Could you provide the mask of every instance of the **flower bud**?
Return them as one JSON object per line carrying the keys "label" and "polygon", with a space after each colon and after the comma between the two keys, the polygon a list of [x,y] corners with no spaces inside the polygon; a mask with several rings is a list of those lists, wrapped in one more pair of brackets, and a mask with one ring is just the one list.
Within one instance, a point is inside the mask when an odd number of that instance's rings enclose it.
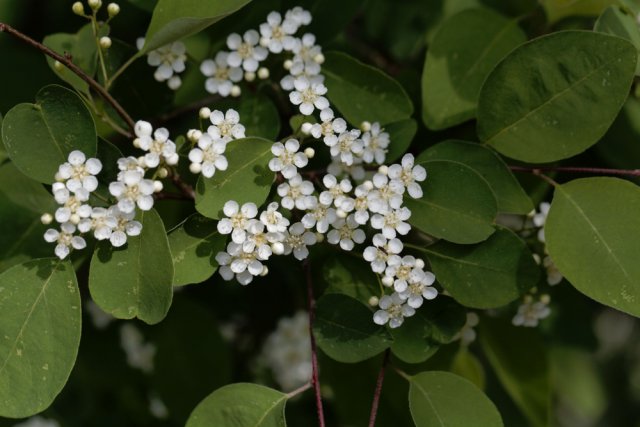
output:
{"label": "flower bud", "polygon": [[154,191],[155,192],[157,193],[162,191],[163,189],[163,185],[161,181],[157,180],[156,179],[153,183]]}
{"label": "flower bud", "polygon": [[157,176],[160,178],[166,178],[168,175],[168,169],[164,167],[160,167],[157,172]]}
{"label": "flower bud", "polygon": [[378,306],[379,300],[379,298],[375,296],[371,296],[368,301],[368,304],[373,307],[374,307]]}
{"label": "flower bud", "polygon": [[370,191],[373,190],[374,186],[371,180],[368,180],[364,182],[363,185],[365,189]]}
{"label": "flower bud", "polygon": [[244,78],[247,82],[251,82],[255,80],[256,76],[257,75],[253,72],[246,72],[245,71]]}
{"label": "flower bud", "polygon": [[312,159],[315,155],[315,151],[313,148],[309,147],[307,147],[304,151],[305,156],[310,159]]}
{"label": "flower bud", "polygon": [[99,9],[102,5],[102,4],[101,0],[88,0],[88,5],[95,11]]}
{"label": "flower bud", "polygon": [[135,138],[132,143],[135,148],[140,148],[140,142],[139,138]]}
{"label": "flower bud", "polygon": [[320,233],[321,232],[316,232],[315,234],[316,238],[316,242],[318,243],[322,243],[325,239],[325,238],[324,234]]}
{"label": "flower bud", "polygon": [[106,49],[110,48],[112,44],[112,40],[107,36],[104,36],[99,39],[99,43],[101,48]]}
{"label": "flower bud", "polygon": [[239,97],[241,93],[241,90],[239,86],[237,85],[233,85],[231,89],[230,94],[233,97]]}
{"label": "flower bud", "polygon": [[311,131],[313,125],[310,123],[306,122],[301,125],[301,130],[303,134],[309,135]]}
{"label": "flower bud", "polygon": [[390,276],[386,276],[386,274],[381,280],[382,284],[388,287],[389,287],[393,286],[394,280],[394,278]]}
{"label": "flower bud", "polygon": [[540,296],[540,302],[541,302],[548,305],[550,302],[550,296],[548,294],[544,294]]}
{"label": "flower bud", "polygon": [[42,224],[46,225],[51,224],[51,223],[53,220],[53,216],[49,213],[44,213],[41,217],[40,219]]}
{"label": "flower bud", "polygon": [[63,71],[64,67],[64,65],[58,61],[56,59],[54,62],[54,68],[59,72]]}
{"label": "flower bud", "polygon": [[325,58],[323,54],[321,53],[320,53],[313,57],[314,62],[319,63],[317,64],[322,64],[325,62]]}
{"label": "flower bud", "polygon": [[69,220],[72,224],[76,224],[77,225],[80,221],[81,219],[79,215],[75,213],[71,215]]}
{"label": "flower bud", "polygon": [[343,210],[340,208],[339,207],[336,211],[336,215],[340,218],[346,218],[348,214]]}
{"label": "flower bud", "polygon": [[415,262],[415,266],[420,269],[423,269],[425,266],[425,264],[423,260],[418,258]]}
{"label": "flower bud", "polygon": [[142,167],[144,169],[148,168],[147,167],[146,162],[144,156],[139,156],[141,157],[138,157],[137,161],[140,167]]}
{"label": "flower bud", "polygon": [[260,274],[260,276],[264,277],[265,276],[269,273],[269,270],[267,266],[263,266],[263,268]]}
{"label": "flower bud", "polygon": [[211,115],[211,111],[209,108],[205,107],[204,107],[199,110],[199,117],[202,119],[208,119]]}
{"label": "flower bud", "polygon": [[187,133],[187,138],[192,142],[197,142],[202,136],[202,132],[199,130],[194,129],[190,129]]}
{"label": "flower bud", "polygon": [[200,163],[191,163],[189,167],[189,169],[192,173],[197,174],[201,172],[202,168]]}
{"label": "flower bud", "polygon": [[289,70],[292,66],[293,65],[293,61],[289,59],[284,61],[283,66],[285,70]]}
{"label": "flower bud", "polygon": [[110,3],[109,5],[108,3],[107,9],[109,17],[112,18],[119,14],[120,10],[120,8],[118,4],[116,3]]}
{"label": "flower bud", "polygon": [[378,173],[385,175],[389,174],[388,173],[388,166],[386,165],[381,165],[378,169]]}
{"label": "flower bud", "polygon": [[85,14],[84,8],[83,4],[79,1],[73,3],[72,8],[73,13],[80,16],[84,16]]}
{"label": "flower bud", "polygon": [[278,255],[282,255],[284,252],[284,245],[280,242],[275,242],[271,244],[271,247],[273,254]]}
{"label": "flower bud", "polygon": [[261,67],[260,69],[259,67],[257,74],[258,78],[263,80],[269,78],[270,73],[268,69],[265,67]]}
{"label": "flower bud", "polygon": [[367,121],[363,121],[360,126],[360,128],[363,132],[367,132],[371,130],[371,123]]}
{"label": "flower bud", "polygon": [[265,37],[261,37],[259,42],[261,47],[268,47],[269,43],[269,39]]}

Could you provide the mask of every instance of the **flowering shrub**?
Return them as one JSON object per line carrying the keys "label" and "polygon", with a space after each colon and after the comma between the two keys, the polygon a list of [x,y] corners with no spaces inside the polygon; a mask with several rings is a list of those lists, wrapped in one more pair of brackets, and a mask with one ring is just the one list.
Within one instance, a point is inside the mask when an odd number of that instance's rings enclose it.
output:
{"label": "flowering shrub", "polygon": [[[3,112],[0,157],[0,210],[6,242],[0,256],[0,417],[28,419],[17,425],[103,425],[95,419],[109,419],[108,425],[226,426],[271,425],[361,425],[438,426],[569,425],[583,416],[594,422],[607,414],[595,402],[586,416],[565,384],[595,371],[583,340],[566,338],[565,323],[593,335],[588,321],[598,313],[601,338],[608,335],[607,316],[640,315],[640,272],[634,257],[640,245],[640,192],[635,185],[637,150],[627,147],[637,101],[634,84],[640,48],[636,4],[561,7],[550,1],[502,5],[486,0],[472,7],[372,0],[370,8],[327,0],[282,5],[274,1],[131,0],[125,5],[91,0],[72,3],[70,16],[85,23],[76,34],[52,33],[40,43],[15,26],[0,22],[0,31],[45,55],[50,69],[63,83],[46,85],[35,94],[35,103],[10,104]],[[570,365],[586,360],[587,369],[578,370],[550,377],[551,367]],[[586,16],[577,29],[561,31],[573,15]],[[604,386],[595,380],[591,396],[604,396]],[[103,402],[114,402],[119,408],[102,413]],[[87,401],[79,414],[76,394]],[[139,29],[150,18],[145,35]]]}

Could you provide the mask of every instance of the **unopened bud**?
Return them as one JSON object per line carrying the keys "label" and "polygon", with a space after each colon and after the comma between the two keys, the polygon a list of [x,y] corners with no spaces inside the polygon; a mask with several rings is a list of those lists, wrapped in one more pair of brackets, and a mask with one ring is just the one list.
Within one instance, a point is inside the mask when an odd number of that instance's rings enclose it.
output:
{"label": "unopened bud", "polygon": [[80,221],[81,219],[79,215],[74,213],[74,214],[71,215],[69,220],[72,224],[76,224],[77,225]]}
{"label": "unopened bud", "polygon": [[260,276],[264,277],[265,276],[269,273],[269,270],[267,266],[263,266],[263,268],[260,274]]}
{"label": "unopened bud", "polygon": [[42,224],[46,225],[51,224],[51,223],[53,220],[53,216],[49,213],[44,213],[40,218]]}
{"label": "unopened bud", "polygon": [[362,184],[366,190],[367,190],[371,191],[374,187],[374,186],[371,180],[367,180]]}
{"label": "unopened bud", "polygon": [[313,148],[309,147],[307,147],[304,151],[305,156],[310,159],[312,159],[315,155],[315,151]]}
{"label": "unopened bud", "polygon": [[261,67],[260,69],[259,67],[257,74],[258,78],[263,80],[269,78],[270,74],[269,70],[265,67]]}
{"label": "unopened bud", "polygon": [[267,47],[269,44],[269,39],[265,37],[261,37],[259,42],[262,47]]}
{"label": "unopened bud", "polygon": [[315,234],[316,238],[316,242],[318,243],[322,243],[325,239],[325,238],[324,234],[320,233],[321,232],[316,232]]}
{"label": "unopened bud", "polygon": [[320,53],[315,56],[314,56],[313,60],[317,63],[319,64],[323,64],[325,62],[325,58],[323,54],[321,53]]}
{"label": "unopened bud", "polygon": [[59,72],[63,71],[64,67],[64,65],[58,61],[56,59],[54,62],[54,68]]}
{"label": "unopened bud", "polygon": [[211,111],[209,108],[205,107],[204,107],[199,110],[199,117],[202,119],[208,119],[211,115]]}
{"label": "unopened bud", "polygon": [[140,148],[140,142],[139,138],[135,138],[133,141],[133,146],[136,148]]}
{"label": "unopened bud", "polygon": [[139,156],[137,160],[139,166],[143,168],[143,169],[147,167],[146,164],[145,157],[143,156]]}
{"label": "unopened bud", "polygon": [[371,123],[367,121],[363,121],[360,126],[360,128],[363,132],[367,132],[371,130]]}
{"label": "unopened bud", "polygon": [[339,207],[336,211],[336,215],[340,218],[346,218],[347,216],[347,212],[346,212],[340,208]]}
{"label": "unopened bud", "polygon": [[308,135],[312,132],[311,131],[313,125],[310,123],[306,122],[301,125],[301,130],[304,134]]}
{"label": "unopened bud", "polygon": [[379,300],[379,298],[375,296],[371,296],[368,301],[368,304],[373,307],[374,307],[378,306]]}
{"label": "unopened bud", "polygon": [[189,169],[192,173],[197,174],[201,172],[202,168],[201,164],[199,163],[191,163],[189,167]]}
{"label": "unopened bud", "polygon": [[395,279],[391,276],[387,276],[385,275],[381,280],[382,284],[388,287],[389,287],[393,286],[394,280]]}
{"label": "unopened bud", "polygon": [[165,178],[168,176],[168,172],[167,168],[163,167],[160,167],[157,172],[157,176],[160,178]]}
{"label": "unopened bud", "polygon": [[290,70],[293,64],[293,61],[289,59],[284,61],[283,66],[285,70]]}
{"label": "unopened bud", "polygon": [[195,142],[196,142],[201,138],[202,134],[202,133],[200,130],[192,129],[187,132],[187,137],[190,141]]}
{"label": "unopened bud", "polygon": [[120,10],[120,8],[118,4],[116,3],[110,3],[109,5],[108,3],[107,9],[109,17],[112,18],[119,14]]}
{"label": "unopened bud", "polygon": [[420,269],[423,269],[425,266],[425,262],[423,260],[418,258],[415,262],[415,266]]}
{"label": "unopened bud", "polygon": [[257,75],[253,72],[246,72],[245,71],[244,78],[247,82],[251,82],[255,80],[256,76]]}
{"label": "unopened bud", "polygon": [[278,255],[282,255],[284,252],[284,245],[280,242],[275,242],[271,244],[271,247],[273,254]]}
{"label": "unopened bud", "polygon": [[154,192],[161,192],[163,189],[163,185],[161,181],[157,180],[156,180],[153,182]]}
{"label": "unopened bud", "polygon": [[106,49],[110,48],[112,44],[112,40],[108,36],[104,36],[100,38],[99,43],[101,48]]}
{"label": "unopened bud", "polygon": [[102,5],[102,4],[101,0],[88,0],[88,4],[94,11],[99,9]]}
{"label": "unopened bud", "polygon": [[84,8],[83,4],[79,1],[73,3],[72,8],[73,13],[80,16],[84,16],[85,14]]}
{"label": "unopened bud", "polygon": [[241,90],[239,86],[237,85],[233,85],[231,89],[230,94],[233,97],[239,97],[241,93]]}
{"label": "unopened bud", "polygon": [[544,294],[540,296],[540,302],[541,302],[546,305],[548,305],[550,302],[550,296],[548,294]]}
{"label": "unopened bud", "polygon": [[388,173],[388,166],[386,165],[381,165],[378,169],[378,171],[380,174],[387,175]]}

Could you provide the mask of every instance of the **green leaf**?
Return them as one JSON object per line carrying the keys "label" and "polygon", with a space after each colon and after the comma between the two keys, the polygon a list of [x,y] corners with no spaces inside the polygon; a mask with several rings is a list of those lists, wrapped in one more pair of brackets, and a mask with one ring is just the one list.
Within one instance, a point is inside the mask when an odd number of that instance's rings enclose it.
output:
{"label": "green leaf", "polygon": [[494,231],[493,222],[497,214],[497,203],[494,195],[487,181],[479,174],[469,167],[456,162],[441,160],[418,162],[427,169],[428,178],[422,183],[424,196],[419,199],[406,198],[405,204],[413,212],[409,222],[425,233],[457,243],[464,244],[476,243],[487,239]]}
{"label": "green leaf", "polygon": [[409,378],[410,385],[409,396],[409,403],[412,416],[416,427],[467,427],[472,426],[495,427],[502,427],[503,423],[499,412],[487,396],[472,383],[465,379],[448,372],[432,371],[423,372]]}
{"label": "green leaf", "polygon": [[80,340],[81,320],[80,294],[72,264],[54,259],[37,259],[13,267],[0,275],[0,311],[3,317],[0,326],[0,372],[0,417],[21,418],[33,415],[46,409],[60,392],[67,381],[76,359]]}
{"label": "green leaf", "polygon": [[441,242],[423,249],[429,259],[432,268],[439,282],[456,301],[468,307],[487,309],[500,307],[514,301],[529,289],[537,284],[540,274],[540,270],[526,244],[513,232],[505,228],[498,228],[495,233],[484,242],[474,245],[458,245],[447,242]]}
{"label": "green leaf", "polygon": [[551,209],[545,225],[545,237],[549,254],[560,271],[579,291],[601,303],[636,316],[640,316],[640,265],[637,261],[637,255],[640,250],[640,218],[637,214],[640,207],[640,189],[635,185],[627,181],[615,178],[598,177],[574,180],[566,184],[556,186]]}
{"label": "green leaf", "polygon": [[333,293],[345,294],[360,301],[364,304],[368,304],[369,299],[373,296],[378,296],[380,291],[380,286],[376,274],[372,271],[369,263],[360,259],[346,259],[341,256],[335,256],[313,265],[318,265],[324,280],[327,284],[324,294]]}
{"label": "green leaf", "polygon": [[480,342],[486,356],[502,385],[529,421],[532,427],[544,427],[550,425],[551,394],[548,361],[545,344],[535,329],[529,328],[516,327],[503,320],[482,317],[479,324],[479,332]]}
{"label": "green leaf", "polygon": [[552,24],[567,17],[574,16],[597,16],[608,6],[616,2],[614,0],[542,0],[541,3],[547,16],[549,23]]}
{"label": "green leaf", "polygon": [[175,271],[173,281],[173,286],[180,286],[195,283],[201,283],[213,275],[217,269],[218,265],[214,256],[225,247],[227,236],[220,235],[217,229],[217,221],[206,218],[198,214],[193,214],[169,234],[168,239]]}
{"label": "green leaf", "polygon": [[318,300],[316,315],[313,331],[319,346],[328,356],[335,360],[345,363],[356,363],[370,358],[380,353],[389,347],[391,343],[391,337],[385,328],[375,324],[373,320],[373,313],[362,302],[343,294],[332,294],[325,295]]}
{"label": "green leaf", "polygon": [[151,50],[158,48],[196,33],[229,15],[235,12],[250,2],[250,0],[220,0],[205,2],[198,0],[159,0],[154,10],[145,38],[146,42],[143,48],[138,54],[139,56]]}
{"label": "green leaf", "polygon": [[390,139],[389,150],[386,157],[386,163],[390,163],[402,157],[407,151],[417,131],[417,122],[413,119],[406,119],[397,122],[391,123],[385,126],[385,131],[389,133]]}
{"label": "green leaf", "polygon": [[230,142],[227,146],[226,156],[229,164],[227,171],[216,171],[215,175],[211,178],[200,177],[196,187],[196,209],[204,216],[215,219],[219,219],[224,205],[228,200],[234,200],[240,204],[252,202],[258,205],[262,204],[269,194],[275,175],[268,167],[268,162],[272,158],[271,147],[274,142],[259,138],[245,138]]}
{"label": "green leaf", "polygon": [[489,184],[496,198],[499,212],[505,213],[526,214],[533,210],[533,204],[517,180],[502,159],[493,151],[477,143],[454,140],[448,140],[430,147],[418,156],[417,162],[436,160],[446,160],[461,163],[471,168],[485,179]]}
{"label": "green leaf", "polygon": [[637,56],[636,50],[631,43],[618,37],[597,33],[581,31],[563,31],[538,38],[515,49],[489,74],[482,88],[478,104],[478,136],[505,156],[531,163],[551,162],[570,157],[580,153],[597,142],[611,125],[627,97],[635,71]]}
{"label": "green leaf", "polygon": [[41,215],[46,212],[53,213],[57,207],[54,199],[41,184],[26,177],[10,162],[0,166],[0,234],[6,243],[0,246],[0,272],[5,270],[12,266],[35,258],[51,256],[53,252],[53,246],[44,241],[43,236],[48,227],[41,223]]}
{"label": "green leaf", "polygon": [[451,368],[451,372],[465,378],[473,383],[481,390],[485,388],[485,372],[482,364],[475,355],[470,352],[467,347],[462,347],[456,355]]}
{"label": "green leaf", "polygon": [[440,27],[427,51],[422,77],[423,122],[431,129],[440,130],[459,124],[475,117],[478,98],[484,80],[497,63],[515,47],[526,41],[526,35],[518,26],[517,20],[506,18],[488,9],[468,9],[447,19]]}
{"label": "green leaf", "polygon": [[236,427],[246,427],[250,426],[261,427],[286,427],[284,410],[288,395],[260,385],[245,383],[238,383],[229,385],[218,389],[201,402],[195,409],[187,422],[186,427],[209,427],[213,426]]}
{"label": "green leaf", "polygon": [[27,103],[18,104],[7,113],[2,123],[2,138],[8,153],[15,165],[26,175],[38,181],[49,184],[54,182],[54,176],[60,164],[67,161],[68,155],[72,150],[81,150],[88,158],[96,154],[96,131],[92,116],[80,98],[73,92],[61,86],[51,85],[45,87],[38,92],[35,104]]}
{"label": "green leaf", "polygon": [[103,310],[118,318],[129,319],[136,317],[149,324],[158,323],[165,317],[171,304],[173,293],[172,282],[174,273],[172,259],[163,223],[156,210],[140,213],[138,220],[143,224],[141,235],[128,238],[126,246],[117,249],[107,241],[99,242],[91,260],[89,279],[89,288],[93,299]]}
{"label": "green leaf", "polygon": [[[635,16],[625,8],[618,6],[611,6],[603,12],[594,25],[594,31],[605,33],[620,37],[628,40],[635,46],[636,51],[640,51],[640,30]],[[636,64],[636,69],[635,74],[640,76],[640,58]]]}
{"label": "green leaf", "polygon": [[379,122],[383,125],[409,118],[413,112],[413,106],[407,94],[399,83],[378,69],[365,64],[343,53],[335,52],[328,52],[323,67],[323,73],[326,77],[325,84],[328,90],[327,95],[329,99],[342,114],[345,119],[355,126],[359,126],[364,121]]}

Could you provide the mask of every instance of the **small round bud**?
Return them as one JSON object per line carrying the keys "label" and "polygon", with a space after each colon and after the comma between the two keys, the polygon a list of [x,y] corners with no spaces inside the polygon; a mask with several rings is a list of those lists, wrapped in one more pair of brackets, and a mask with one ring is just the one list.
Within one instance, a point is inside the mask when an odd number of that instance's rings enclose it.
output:
{"label": "small round bud", "polygon": [[339,207],[336,211],[336,215],[340,218],[346,218],[347,216],[347,212],[346,212],[340,208]]}
{"label": "small round bud", "polygon": [[211,115],[211,111],[209,108],[205,107],[204,107],[199,110],[199,117],[202,119],[208,119]]}
{"label": "small round bud", "polygon": [[269,44],[269,39],[265,37],[261,37],[263,38],[260,38],[260,46],[265,47],[267,47]]}
{"label": "small round bud", "polygon": [[83,4],[79,1],[73,3],[72,8],[73,13],[80,16],[84,16],[85,14],[84,8]]}
{"label": "small round bud", "polygon": [[244,78],[247,82],[251,82],[255,80],[256,76],[257,75],[253,72],[246,72],[245,71]]}
{"label": "small round bud", "polygon": [[88,5],[95,11],[99,9],[102,5],[102,4],[101,0],[88,0]]}
{"label": "small round bud", "polygon": [[307,158],[312,159],[315,155],[315,151],[312,147],[308,147],[304,150],[304,154]]}
{"label": "small round bud", "polygon": [[140,142],[139,138],[135,138],[133,141],[133,146],[136,148],[140,148]]}
{"label": "small round bud", "polygon": [[160,167],[157,172],[157,176],[160,178],[166,178],[168,175],[168,169],[164,167]]}
{"label": "small round bud", "polygon": [[195,142],[197,142],[202,136],[202,132],[199,130],[194,129],[190,129],[187,133],[187,137],[190,141]]}
{"label": "small round bud", "polygon": [[363,185],[365,189],[371,191],[374,187],[374,186],[371,180],[368,180],[364,182]]}
{"label": "small round bud", "polygon": [[165,158],[165,162],[169,165],[176,165],[179,161],[179,155],[176,153],[172,153],[171,155]]}
{"label": "small round bud", "polygon": [[388,287],[389,287],[393,286],[394,280],[394,278],[390,276],[386,276],[386,274],[381,280],[382,284]]}
{"label": "small round bud", "polygon": [[537,254],[534,253],[533,256],[533,258],[536,263],[536,264],[540,265],[541,263],[541,257]]}
{"label": "small round bud", "polygon": [[46,225],[51,224],[51,223],[53,220],[53,216],[49,213],[44,213],[40,218],[42,224]]}
{"label": "small round bud", "polygon": [[201,172],[202,168],[201,164],[199,163],[191,163],[189,167],[189,169],[192,173],[197,174]]}
{"label": "small round bud", "polygon": [[325,239],[325,238],[324,234],[320,233],[321,232],[316,232],[315,234],[316,238],[316,242],[319,243],[323,242]]}
{"label": "small round bud", "polygon": [[284,245],[280,242],[275,242],[271,244],[271,247],[273,254],[277,255],[281,255],[283,254],[285,250]]}
{"label": "small round bud", "polygon": [[74,213],[74,214],[71,215],[69,221],[73,224],[78,224],[81,220],[80,216],[79,215]]}
{"label": "small round bud", "polygon": [[157,180],[156,180],[153,182],[154,192],[159,192],[163,190],[163,185],[161,181]]}
{"label": "small round bud", "polygon": [[369,305],[373,307],[379,306],[378,305],[379,301],[379,298],[375,296],[371,296],[368,301]]}
{"label": "small round bud", "polygon": [[99,39],[99,43],[101,48],[106,49],[110,48],[112,44],[112,40],[108,36],[104,36]]}
{"label": "small round bud", "polygon": [[231,89],[230,94],[233,97],[239,97],[241,93],[241,90],[239,86],[237,85],[233,85]]}
{"label": "small round bud", "polygon": [[283,66],[285,70],[290,70],[293,64],[293,61],[289,59],[284,61]]}
{"label": "small round bud", "polygon": [[530,295],[526,295],[524,298],[524,303],[527,304],[531,304],[533,301],[533,297]]}
{"label": "small round bud", "polygon": [[56,59],[54,62],[54,68],[59,72],[63,71],[64,67],[64,65],[58,61]]}
{"label": "small round bud", "polygon": [[313,57],[314,62],[318,63],[319,64],[323,64],[325,61],[325,56],[321,53],[320,53]]}
{"label": "small round bud", "polygon": [[120,10],[120,6],[116,3],[109,3],[107,7],[108,14],[110,18],[112,18],[119,14]]}
{"label": "small round bud", "polygon": [[61,182],[65,181],[65,180],[57,171],[54,176],[54,178],[57,182]]}
{"label": "small round bud", "polygon": [[265,276],[269,273],[269,270],[267,266],[263,266],[263,268],[260,274],[260,276],[264,277]]}
{"label": "small round bud", "polygon": [[260,69],[259,67],[257,74],[258,78],[263,80],[269,78],[270,74],[269,70],[265,67],[261,67]]}
{"label": "small round bud", "polygon": [[415,262],[415,266],[420,269],[423,269],[425,266],[425,262],[423,260],[418,258]]}
{"label": "small round bud", "polygon": [[540,296],[540,302],[547,305],[550,303],[550,296],[548,294],[544,294]]}
{"label": "small round bud", "polygon": [[301,125],[301,130],[303,134],[309,135],[311,131],[313,125],[310,123],[306,122]]}
{"label": "small round bud", "polygon": [[378,173],[385,175],[389,174],[388,173],[388,166],[386,165],[381,165],[378,169]]}
{"label": "small round bud", "polygon": [[137,160],[139,166],[143,168],[147,168],[146,163],[144,156],[139,156]]}
{"label": "small round bud", "polygon": [[371,130],[371,123],[368,121],[363,121],[360,126],[360,128],[363,132],[367,132]]}

